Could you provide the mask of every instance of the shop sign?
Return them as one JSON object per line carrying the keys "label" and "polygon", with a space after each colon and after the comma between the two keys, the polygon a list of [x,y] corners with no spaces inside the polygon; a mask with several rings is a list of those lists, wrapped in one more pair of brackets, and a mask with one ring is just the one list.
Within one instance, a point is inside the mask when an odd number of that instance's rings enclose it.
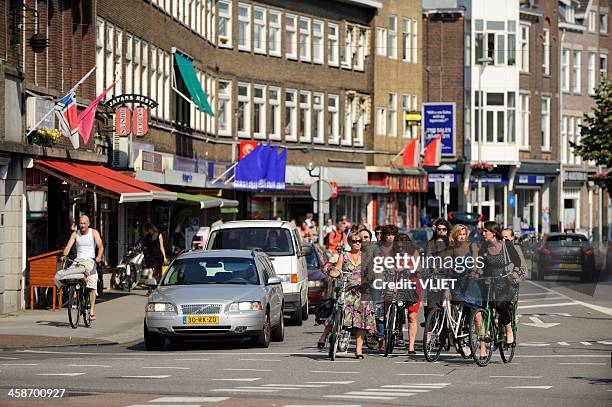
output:
{"label": "shop sign", "polygon": [[456,133],[455,120],[456,103],[452,102],[446,102],[444,103],[424,103],[422,116],[423,120],[423,133],[425,136],[425,145],[432,141],[437,135],[442,134],[442,149],[441,156],[455,156],[455,137]]}
{"label": "shop sign", "polygon": [[243,158],[256,148],[258,144],[258,142],[254,141],[240,141],[239,149],[240,149],[239,153],[239,157],[240,161]]}
{"label": "shop sign", "polygon": [[439,182],[443,182],[447,179],[450,180],[451,185],[452,184],[456,184],[457,182],[457,174],[451,173],[429,173],[428,176],[428,182],[431,183]]}
{"label": "shop sign", "polygon": [[391,192],[427,192],[427,175],[405,175],[385,174],[383,177],[383,185],[388,187]]}
{"label": "shop sign", "polygon": [[541,175],[537,175],[519,174],[518,177],[518,183],[521,184],[527,184],[531,185],[538,184],[545,184],[546,182],[546,176]]}
{"label": "shop sign", "polygon": [[185,157],[177,156],[173,156],[173,170],[176,171],[194,173],[206,173],[206,163],[202,160]]}
{"label": "shop sign", "polygon": [[131,131],[131,111],[129,107],[119,107],[115,109],[115,134],[119,136],[123,136],[124,137],[129,135]]}
{"label": "shop sign", "polygon": [[[493,172],[495,173],[488,173],[484,175],[480,178],[482,184],[507,184],[508,182],[507,177],[505,174],[497,172]],[[477,184],[477,180],[475,179],[471,179],[470,183],[473,184]]]}
{"label": "shop sign", "polygon": [[[210,180],[214,180],[221,176],[224,172],[228,170],[230,164],[222,162],[214,162],[210,161],[212,162],[208,162],[208,177]],[[226,180],[233,175],[233,171],[230,171],[222,177],[219,181],[223,181]]]}
{"label": "shop sign", "polygon": [[329,183],[331,187],[331,193],[330,198],[337,198],[338,196],[339,190],[338,183],[334,181],[330,181]]}
{"label": "shop sign", "polygon": [[588,175],[586,172],[574,171],[567,171],[565,172],[564,173],[564,181],[575,181],[586,182],[588,179]]}
{"label": "shop sign", "polygon": [[182,179],[184,183],[191,183],[193,178],[191,173],[183,173],[182,175]]}
{"label": "shop sign", "polygon": [[148,111],[144,107],[140,106],[134,108],[132,126],[132,131],[135,136],[140,137],[145,136],[148,132]]}
{"label": "shop sign", "polygon": [[141,152],[142,158],[142,162],[141,166],[142,170],[155,172],[162,173],[162,155],[158,153],[149,151],[142,150]]}

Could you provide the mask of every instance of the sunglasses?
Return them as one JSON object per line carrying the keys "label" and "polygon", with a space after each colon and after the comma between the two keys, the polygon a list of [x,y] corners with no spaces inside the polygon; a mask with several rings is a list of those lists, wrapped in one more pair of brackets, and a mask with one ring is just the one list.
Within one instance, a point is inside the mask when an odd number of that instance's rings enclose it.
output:
{"label": "sunglasses", "polygon": [[349,240],[349,243],[354,243],[354,244],[358,243],[362,243],[362,240]]}
{"label": "sunglasses", "polygon": [[445,227],[439,227],[438,226],[437,231],[446,231],[449,230]]}

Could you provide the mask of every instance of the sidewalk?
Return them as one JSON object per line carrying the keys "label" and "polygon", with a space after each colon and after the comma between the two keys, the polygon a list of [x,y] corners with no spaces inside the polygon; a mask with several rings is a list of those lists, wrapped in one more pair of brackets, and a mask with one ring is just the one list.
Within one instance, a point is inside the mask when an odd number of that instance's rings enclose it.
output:
{"label": "sidewalk", "polygon": [[77,329],[72,329],[69,324],[67,311],[65,307],[58,311],[44,310],[28,310],[12,314],[0,316],[0,349],[49,346],[122,344],[142,339],[143,331],[144,309],[146,299],[144,290],[137,290],[130,293],[124,292],[105,290],[103,296],[98,298],[96,305],[96,319],[90,328],[83,327],[82,321]]}

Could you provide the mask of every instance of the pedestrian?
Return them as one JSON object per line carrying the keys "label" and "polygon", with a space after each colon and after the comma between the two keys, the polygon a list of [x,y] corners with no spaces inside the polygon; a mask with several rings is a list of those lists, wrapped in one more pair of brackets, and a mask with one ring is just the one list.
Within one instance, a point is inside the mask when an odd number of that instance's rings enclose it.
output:
{"label": "pedestrian", "polygon": [[307,213],[306,216],[305,222],[308,228],[312,228],[313,216],[313,214],[311,213]]}
{"label": "pedestrian", "polygon": [[333,219],[332,218],[328,218],[325,227],[324,225],[323,233],[324,237],[325,237],[334,230],[335,230],[335,227],[333,223]]}
{"label": "pedestrian", "polygon": [[[90,221],[87,215],[82,215],[79,220],[79,229],[72,233],[70,238],[63,252],[62,260],[65,261],[73,246],[76,245],[76,261],[85,267],[86,286],[90,291],[90,320],[96,320],[95,309],[95,304],[97,289],[98,276],[96,268],[96,264],[102,260],[104,249],[100,235],[98,231],[90,227]],[[61,287],[60,279],[62,274],[58,272],[55,279],[56,285]]]}
{"label": "pedestrian", "polygon": [[313,239],[313,235],[311,230],[307,225],[305,221],[301,223],[299,230],[300,235],[302,238],[303,242],[305,242],[312,243]]}
{"label": "pedestrian", "polygon": [[311,219],[311,224],[310,229],[313,237],[313,241],[318,242],[318,229],[316,221],[313,219],[312,221]]}
{"label": "pedestrian", "polygon": [[164,246],[164,241],[162,236],[158,229],[151,223],[146,223],[143,227],[144,234],[143,238],[143,242],[145,258],[145,266],[148,270],[147,279],[155,278],[158,282],[161,277],[162,270],[162,266],[168,262]]}
{"label": "pedestrian", "polygon": [[346,245],[346,235],[343,230],[342,224],[340,222],[335,229],[327,236],[328,240],[327,244],[326,249],[330,251],[331,253],[336,254],[338,253],[338,247]]}
{"label": "pedestrian", "polygon": [[[429,278],[437,279],[442,277],[445,270],[441,267],[443,262],[441,261],[447,256],[448,252],[449,233],[450,225],[444,218],[438,218],[433,223],[433,234],[425,249],[426,260],[430,260],[430,266],[426,271]],[[444,291],[435,289],[427,289],[426,296],[427,303],[424,309],[424,316],[426,321],[428,314],[436,305],[442,302]],[[425,327],[425,321],[420,326]]]}
{"label": "pedestrian", "polygon": [[374,241],[376,241],[380,242],[382,239],[382,227],[383,226],[379,225],[374,229]]}

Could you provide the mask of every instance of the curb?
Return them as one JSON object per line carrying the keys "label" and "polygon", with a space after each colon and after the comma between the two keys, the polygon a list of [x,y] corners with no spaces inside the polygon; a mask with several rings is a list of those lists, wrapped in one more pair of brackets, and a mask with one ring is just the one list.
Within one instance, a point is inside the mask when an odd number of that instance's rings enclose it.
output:
{"label": "curb", "polygon": [[119,342],[106,342],[102,343],[92,343],[76,344],[54,345],[33,346],[23,347],[18,347],[0,348],[0,352],[10,352],[18,350],[37,349],[59,348],[76,347],[80,348],[83,347],[101,347],[106,346],[119,345]]}

